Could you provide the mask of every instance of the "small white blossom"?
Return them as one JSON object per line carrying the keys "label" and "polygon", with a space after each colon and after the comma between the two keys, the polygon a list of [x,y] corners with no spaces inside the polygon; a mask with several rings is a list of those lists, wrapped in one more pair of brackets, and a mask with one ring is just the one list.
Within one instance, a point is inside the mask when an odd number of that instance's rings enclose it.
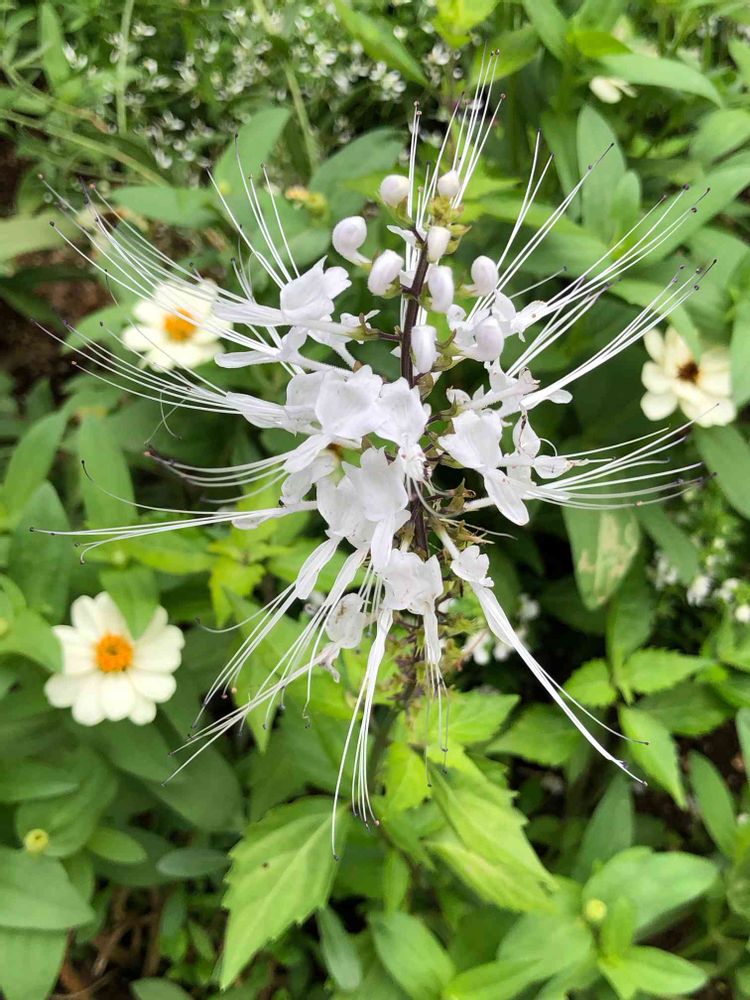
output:
{"label": "small white blossom", "polygon": [[446,265],[432,265],[428,270],[427,283],[432,300],[432,308],[439,313],[447,313],[453,303],[454,293],[454,284],[453,273],[450,267]]}
{"label": "small white blossom", "polygon": [[347,260],[355,264],[363,264],[368,259],[359,253],[359,249],[365,241],[367,236],[367,227],[365,219],[360,216],[351,216],[340,221],[334,228],[332,234],[332,245],[339,254]]}
{"label": "small white blossom", "polygon": [[381,198],[386,205],[393,208],[397,207],[405,201],[410,191],[410,185],[409,180],[406,176],[400,175],[388,175],[382,180],[379,191]]}
{"label": "small white blossom", "polygon": [[403,259],[395,251],[385,250],[374,261],[368,277],[367,286],[369,291],[375,295],[384,295],[398,278],[404,265]]}
{"label": "small white blossom", "polygon": [[442,226],[431,226],[427,235],[427,259],[432,263],[437,263],[445,253],[452,238],[450,230]]}
{"label": "small white blossom", "polygon": [[632,97],[636,96],[637,91],[626,81],[620,78],[603,76],[595,76],[590,80],[589,85],[590,89],[598,99],[607,104],[614,104],[619,102],[623,96]]}
{"label": "small white blossom", "polygon": [[75,600],[71,607],[72,626],[55,626],[54,631],[62,647],[63,657],[62,672],[51,676],[45,685],[45,695],[55,708],[71,708],[73,717],[80,725],[93,726],[105,720],[117,721],[127,719],[140,726],[150,722],[155,718],[157,704],[168,701],[176,689],[174,673],[180,664],[184,638],[180,629],[168,623],[165,608],[158,607],[142,635],[134,639],[121,613],[109,594],[103,592],[94,598],[83,596]]}

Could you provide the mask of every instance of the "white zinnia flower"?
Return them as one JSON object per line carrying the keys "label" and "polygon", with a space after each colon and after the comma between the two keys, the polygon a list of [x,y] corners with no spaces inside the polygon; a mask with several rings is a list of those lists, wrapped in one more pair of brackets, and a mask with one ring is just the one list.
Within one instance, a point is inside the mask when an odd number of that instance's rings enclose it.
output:
{"label": "white zinnia flower", "polygon": [[158,369],[170,369],[176,366],[192,368],[214,359],[221,348],[219,339],[231,330],[231,326],[213,314],[218,292],[215,282],[206,279],[189,290],[176,283],[166,282],[159,284],[149,298],[139,300],[133,308],[135,324],[127,327],[122,334],[124,345],[143,356],[145,362]]}
{"label": "white zinnia flower", "polygon": [[644,344],[652,360],[645,363],[642,370],[642,381],[647,391],[641,401],[642,410],[650,420],[657,421],[669,416],[679,407],[688,418],[701,426],[726,425],[736,417],[736,408],[731,396],[730,356],[728,350],[722,347],[711,348],[696,359],[684,339],[670,326],[663,337],[657,329],[648,330],[644,338]]}
{"label": "white zinnia flower", "polygon": [[155,718],[157,704],[169,701],[177,686],[173,674],[180,665],[184,636],[180,629],[167,623],[167,611],[159,606],[142,635],[134,640],[120,611],[108,593],[102,592],[94,598],[81,595],[71,606],[71,626],[55,626],[54,631],[62,646],[63,671],[49,678],[45,685],[45,695],[55,708],[71,708],[73,717],[80,725],[93,726],[107,719],[113,721],[128,719],[139,726],[150,722]]}

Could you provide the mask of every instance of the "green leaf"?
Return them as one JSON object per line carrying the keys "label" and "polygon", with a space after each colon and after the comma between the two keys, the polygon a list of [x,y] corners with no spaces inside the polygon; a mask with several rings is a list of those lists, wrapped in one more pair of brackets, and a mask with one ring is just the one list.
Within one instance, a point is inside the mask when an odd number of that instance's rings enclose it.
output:
{"label": "green leaf", "polygon": [[70,776],[79,783],[73,792],[52,798],[22,804],[16,812],[16,827],[20,840],[32,829],[42,828],[47,832],[50,838],[47,852],[50,857],[68,857],[82,848],[90,838],[102,815],[116,795],[117,783],[109,768],[89,748],[80,747],[68,758],[67,765]]}
{"label": "green leaf", "polygon": [[672,650],[649,648],[637,651],[629,658],[620,671],[618,677],[624,690],[630,690],[648,694],[670,688],[701,670],[711,666],[713,661],[703,657],[691,656]]}
{"label": "green leaf", "polygon": [[403,139],[391,129],[380,128],[359,136],[336,152],[317,168],[310,181],[310,190],[324,195],[328,201],[332,218],[336,220],[358,212],[365,201],[365,196],[350,187],[357,178],[367,178],[374,174],[385,173],[393,167],[403,147]]}
{"label": "green leaf", "polygon": [[0,803],[16,803],[29,800],[49,798],[75,791],[79,782],[63,767],[32,760],[22,760],[0,773]]}
{"label": "green leaf", "polygon": [[109,527],[131,523],[136,520],[133,489],[127,464],[107,421],[89,414],[83,421],[78,434],[79,455],[82,463],[81,476],[81,487],[88,524],[93,527]]}
{"label": "green leaf", "polygon": [[502,940],[497,956],[499,960],[510,960],[516,957],[522,957],[530,962],[529,975],[530,981],[540,981],[585,962],[593,957],[595,950],[594,940],[590,929],[573,908],[569,913],[565,906],[561,906],[558,913],[531,913],[523,915],[511,928]]}
{"label": "green leaf", "polygon": [[550,878],[523,833],[525,819],[512,805],[512,793],[493,784],[484,778],[453,770],[443,774],[441,767],[429,766],[435,802],[455,833],[455,837],[443,835],[429,844],[481,898],[505,908],[520,911],[544,907],[547,899],[544,888],[550,885]]}
{"label": "green leaf", "polygon": [[0,926],[5,927],[46,931],[63,930],[89,922],[94,914],[72,886],[61,864],[52,858],[30,854],[0,846]]}
{"label": "green leaf", "polygon": [[[300,923],[326,903],[335,871],[335,862],[331,847],[331,802],[330,798],[310,797],[273,809],[259,822],[248,827],[243,838],[232,851],[232,866],[227,876],[228,889],[224,902],[229,914],[221,977],[222,989],[230,984],[261,947],[274,940],[293,923]],[[336,817],[338,846],[344,845],[347,813],[342,808]]]}
{"label": "green leaf", "polygon": [[124,832],[113,828],[100,826],[93,832],[86,845],[88,850],[106,860],[119,864],[129,865],[142,863],[147,857],[146,852],[140,843]]}
{"label": "green leaf", "polygon": [[382,963],[394,979],[405,991],[412,1000],[434,1000],[441,996],[443,988],[454,975],[455,970],[452,962],[439,942],[419,918],[402,912],[393,912],[385,914],[373,914],[369,919],[376,951]]}
{"label": "green leaf", "polygon": [[449,44],[458,47],[465,43],[470,37],[468,32],[487,18],[498,5],[499,0],[437,0],[437,15],[433,22],[436,29]]}
{"label": "green leaf", "polygon": [[223,198],[231,212],[241,220],[248,217],[247,195],[243,178],[256,178],[262,166],[270,157],[289,119],[290,111],[284,108],[267,107],[254,111],[251,118],[240,128],[235,141],[231,141],[215,166],[213,177],[221,197],[215,196],[223,211],[227,211],[220,199]]}
{"label": "green leaf", "polygon": [[487,754],[514,754],[545,766],[561,766],[568,761],[581,742],[581,736],[565,715],[556,706],[536,704],[526,708],[508,730],[486,748]]}
{"label": "green leaf", "polygon": [[66,932],[0,927],[0,989],[5,1000],[47,1000],[52,995],[65,954],[67,936]]}
{"label": "green leaf", "polygon": [[645,86],[654,86],[662,89],[675,90],[704,97],[718,105],[722,105],[722,100],[718,92],[709,79],[697,70],[676,60],[630,53],[603,57],[600,61],[608,74],[625,80],[630,83]]}
{"label": "green leaf", "polygon": [[613,594],[627,572],[639,546],[639,530],[638,523],[631,509],[623,509],[595,511],[564,508],[563,513],[572,548],[576,580],[583,602],[588,609],[598,608]]}
{"label": "green leaf", "polygon": [[698,573],[700,562],[700,553],[686,532],[676,524],[659,504],[651,504],[636,509],[636,515],[643,528],[665,555],[676,572],[679,580],[684,586],[688,586]]}
{"label": "green leaf", "polygon": [[654,626],[655,608],[655,597],[646,575],[642,560],[636,560],[612,600],[607,617],[607,649],[615,678],[620,682],[620,670],[625,659],[647,641]]}
{"label": "green leaf", "polygon": [[663,917],[695,900],[707,892],[718,874],[716,866],[708,859],[680,852],[657,853],[646,847],[633,847],[616,855],[591,876],[583,890],[584,904],[592,899],[600,899],[610,910],[620,897],[628,897],[634,905],[637,917],[636,934],[641,935]]}
{"label": "green leaf", "polygon": [[[47,212],[32,216],[19,213],[9,218],[0,219],[0,262],[9,261],[24,254],[61,247],[60,230],[68,234],[72,227],[69,223],[65,223],[63,216],[56,212]],[[55,229],[51,226],[54,221]]]}
{"label": "green leaf", "polygon": [[173,850],[162,856],[157,863],[157,869],[163,874],[174,878],[195,879],[217,874],[225,869],[229,863],[227,856],[224,852],[209,848],[187,847]]}
{"label": "green leaf", "polygon": [[359,42],[368,56],[378,62],[382,62],[391,68],[396,70],[407,79],[423,86],[427,86],[427,81],[418,62],[403,43],[396,38],[390,25],[383,19],[370,16],[354,8],[344,0],[334,0],[336,10],[343,26],[353,39]]}
{"label": "green leaf", "polygon": [[68,79],[71,73],[71,69],[64,54],[65,39],[59,17],[51,3],[45,2],[39,7],[39,41],[43,50],[42,59],[42,66],[50,88],[53,91]]}
{"label": "green leaf", "polygon": [[321,943],[321,951],[327,970],[338,988],[347,993],[355,991],[361,985],[363,974],[362,963],[352,938],[346,931],[337,914],[329,907],[324,907],[316,914]]}
{"label": "green leaf", "polygon": [[690,755],[690,769],[691,783],[703,821],[715,844],[729,859],[734,856],[737,838],[737,825],[733,798],[717,769],[707,758],[693,751]]}
{"label": "green leaf", "polygon": [[386,750],[384,776],[386,792],[385,805],[387,813],[401,812],[419,805],[429,793],[426,770],[423,759],[405,742],[393,741]]}
{"label": "green leaf", "polygon": [[626,897],[619,897],[608,910],[600,932],[600,942],[602,952],[608,959],[624,955],[632,946],[636,925],[636,912],[632,901]]}
{"label": "green leaf", "polygon": [[731,373],[732,383],[732,394],[738,406],[742,408],[750,399],[750,301],[746,298],[737,302],[730,346]]}
{"label": "green leaf", "polygon": [[588,58],[597,59],[604,56],[620,54],[629,52],[628,47],[613,35],[606,31],[598,30],[575,29],[568,32],[568,41],[583,55]]}
{"label": "green leaf", "polygon": [[445,1000],[511,1000],[516,997],[529,985],[535,981],[531,968],[534,964],[521,956],[510,959],[488,963],[467,970],[458,974],[447,986],[444,993]]}
{"label": "green leaf", "polygon": [[570,676],[565,684],[565,690],[575,699],[588,707],[604,707],[612,704],[617,699],[617,692],[611,682],[606,661],[599,659],[595,659],[583,664]]}
{"label": "green leaf", "polygon": [[179,575],[208,571],[216,558],[205,550],[205,536],[188,530],[177,533],[164,533],[133,539],[119,543],[122,551],[143,565],[164,573]]}
{"label": "green leaf", "polygon": [[733,713],[724,700],[717,696],[712,688],[705,684],[688,681],[671,689],[643,699],[639,702],[639,706],[660,722],[669,732],[684,736],[701,736],[720,726]]}
{"label": "green leaf", "polygon": [[631,1000],[639,990],[654,996],[673,996],[692,993],[707,982],[707,974],[696,965],[676,955],[651,947],[633,947],[624,956],[600,958],[599,968],[622,1000]]}
{"label": "green leaf", "polygon": [[644,741],[631,743],[629,749],[634,761],[659,785],[667,791],[681,808],[686,808],[687,802],[679,764],[677,746],[669,733],[658,719],[641,709],[621,707],[619,712],[621,725],[626,736],[635,741]]}
{"label": "green leaf", "polygon": [[699,452],[710,471],[716,475],[719,487],[732,507],[745,518],[750,518],[750,491],[746,488],[750,478],[750,447],[736,428],[729,425],[719,427],[695,428],[694,433]]}
{"label": "green leaf", "polygon": [[[736,723],[737,732],[743,757],[746,760],[750,760],[750,708],[741,708],[737,714]],[[746,774],[750,782],[750,776]]]}
{"label": "green leaf", "polygon": [[[533,25],[525,24],[515,30],[506,31],[494,37],[489,47],[498,52],[498,61],[495,76],[495,81],[512,76],[534,60],[540,52],[539,37]],[[471,83],[475,84],[478,78],[482,61],[479,53],[473,63]],[[471,185],[467,194],[471,195]]]}
{"label": "green leaf", "polygon": [[217,219],[212,192],[203,188],[174,188],[163,185],[153,186],[125,186],[114,191],[111,197],[115,203],[140,216],[175,226],[198,229],[205,228]]}
{"label": "green leaf", "polygon": [[619,774],[613,778],[598,804],[583,834],[573,873],[577,880],[584,881],[596,866],[607,861],[615,855],[631,846],[634,838],[634,813],[631,794],[631,781],[627,776]]}
{"label": "green leaf", "polygon": [[8,556],[8,571],[25,595],[29,607],[53,622],[60,622],[67,612],[70,579],[75,561],[75,555],[70,539],[66,537],[52,537],[31,529],[40,528],[47,530],[66,531],[70,527],[65,510],[53,486],[45,481],[36,490],[24,508],[12,536]]}
{"label": "green leaf", "polygon": [[133,637],[140,637],[152,619],[155,611],[159,604],[159,592],[154,573],[145,567],[132,566],[121,569],[105,569],[101,571],[100,576],[103,587],[110,595],[123,615]]}
{"label": "green leaf", "polygon": [[177,984],[165,979],[144,978],[132,982],[131,987],[137,1000],[190,1000],[189,995]]}
{"label": "green leaf", "polygon": [[557,58],[562,60],[566,46],[567,23],[557,4],[552,0],[522,0],[525,11],[531,23],[535,29],[545,47]]}
{"label": "green leaf", "polygon": [[579,172],[581,176],[588,174],[581,190],[583,220],[587,228],[607,240],[612,236],[612,207],[615,190],[626,170],[625,160],[618,145],[616,136],[605,119],[590,105],[584,105],[578,117],[577,130],[577,141]]}
{"label": "green leaf", "polygon": [[706,164],[717,160],[743,145],[750,137],[750,112],[742,108],[717,110],[701,118],[697,131],[691,142],[691,152],[694,157]]}
{"label": "green leaf", "polygon": [[[450,743],[456,742],[464,746],[485,742],[495,734],[518,702],[518,696],[482,690],[462,692],[456,690],[447,693],[447,736]],[[438,717],[432,698],[421,700],[409,714],[404,725],[410,743],[420,745],[426,743],[430,746],[442,745],[446,734],[440,731]]]}
{"label": "green leaf", "polygon": [[2,495],[3,501],[12,515],[18,515],[37,488],[46,478],[50,470],[66,425],[66,417],[61,413],[54,413],[42,418],[31,426],[20,439],[10,458],[4,480]]}

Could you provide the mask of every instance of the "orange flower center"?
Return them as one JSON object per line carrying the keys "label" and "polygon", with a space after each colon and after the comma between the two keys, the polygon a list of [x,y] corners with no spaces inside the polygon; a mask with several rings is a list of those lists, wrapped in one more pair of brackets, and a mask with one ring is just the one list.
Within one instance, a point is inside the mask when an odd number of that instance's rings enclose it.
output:
{"label": "orange flower center", "polygon": [[130,667],[133,659],[133,646],[129,640],[119,635],[113,634],[105,634],[96,645],[95,649],[96,661],[98,669],[105,673],[124,671]]}
{"label": "orange flower center", "polygon": [[194,320],[192,314],[185,309],[181,309],[179,315],[170,314],[166,315],[163,321],[164,330],[170,340],[178,342],[183,342],[190,339],[193,335],[198,325]]}

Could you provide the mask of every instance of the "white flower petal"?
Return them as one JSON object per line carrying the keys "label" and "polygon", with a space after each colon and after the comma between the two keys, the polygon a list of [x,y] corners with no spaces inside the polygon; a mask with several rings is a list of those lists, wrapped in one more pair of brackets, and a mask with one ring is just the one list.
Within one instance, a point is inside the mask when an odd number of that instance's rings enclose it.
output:
{"label": "white flower petal", "polygon": [[648,392],[641,398],[641,409],[649,420],[656,421],[663,419],[671,414],[677,408],[677,398],[675,394],[671,392],[660,394]]}
{"label": "white flower petal", "polygon": [[104,720],[105,716],[100,695],[101,674],[97,672],[89,675],[81,680],[79,689],[72,707],[72,715],[74,720],[83,726],[93,726]]}
{"label": "white flower petal", "polygon": [[139,694],[157,703],[167,702],[172,696],[176,688],[176,680],[172,674],[151,672],[140,669],[132,669],[129,673],[130,680],[135,691]]}
{"label": "white flower petal", "polygon": [[135,696],[130,676],[133,671],[128,670],[120,673],[112,673],[104,675],[100,682],[99,695],[102,709],[106,718],[112,721],[120,721],[129,715],[135,703]]}
{"label": "white flower petal", "polygon": [[144,725],[153,721],[156,715],[156,706],[153,701],[135,692],[135,700],[129,716],[130,721],[137,725]]}
{"label": "white flower petal", "polygon": [[55,674],[46,681],[44,688],[45,695],[50,704],[56,708],[69,708],[74,704],[81,688],[82,678],[60,674]]}

